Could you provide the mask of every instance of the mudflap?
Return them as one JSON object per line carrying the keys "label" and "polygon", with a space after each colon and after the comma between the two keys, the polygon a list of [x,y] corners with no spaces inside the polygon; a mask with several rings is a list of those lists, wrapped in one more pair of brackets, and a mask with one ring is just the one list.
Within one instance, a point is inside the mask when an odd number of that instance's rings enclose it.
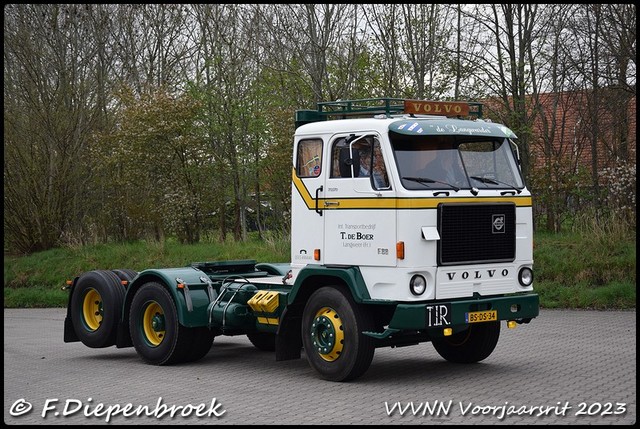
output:
{"label": "mudflap", "polygon": [[68,298],[67,307],[67,311],[64,323],[64,327],[63,340],[66,343],[75,342],[79,342],[80,340],[75,331],[72,320],[71,313],[71,299],[74,289],[76,283],[79,277],[75,277],[72,282],[70,286],[65,286],[61,289],[70,291]]}
{"label": "mudflap", "polygon": [[301,358],[302,343],[301,332],[301,328],[302,318],[301,313],[303,306],[295,304],[285,308],[281,317],[281,321],[276,334],[276,361],[292,360]]}
{"label": "mudflap", "polygon": [[128,323],[120,321],[117,326],[116,343],[116,348],[121,348],[132,347],[133,345],[129,329]]}
{"label": "mudflap", "polygon": [[65,317],[64,326],[64,341],[65,343],[76,342],[80,341],[74,329],[73,324],[71,318],[69,314]]}

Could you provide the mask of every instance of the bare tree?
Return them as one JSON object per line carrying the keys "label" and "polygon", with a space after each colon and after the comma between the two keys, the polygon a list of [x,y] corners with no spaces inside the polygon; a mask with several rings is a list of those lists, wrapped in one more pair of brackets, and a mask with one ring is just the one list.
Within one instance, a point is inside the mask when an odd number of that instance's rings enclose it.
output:
{"label": "bare tree", "polygon": [[384,96],[400,96],[408,85],[403,85],[404,81],[401,70],[402,64],[401,51],[402,40],[401,35],[404,21],[397,19],[400,14],[400,5],[392,4],[372,4],[363,8],[363,12],[367,23],[367,32],[372,35],[373,42],[371,47],[372,55],[378,55],[380,59],[376,65],[378,65],[379,87],[380,94]]}
{"label": "bare tree", "polygon": [[126,4],[115,7],[113,22],[116,42],[117,40],[116,52],[118,56],[118,66],[117,71],[123,82],[133,87],[138,95],[144,92],[149,88],[162,87],[175,91],[184,84],[183,65],[191,54],[191,48],[188,43],[188,36],[190,32],[188,25],[189,10],[186,6],[163,4]]}
{"label": "bare tree", "polygon": [[536,214],[543,214],[546,222],[546,228],[551,231],[559,231],[565,217],[572,214],[568,207],[576,204],[575,197],[580,177],[578,171],[585,147],[579,112],[583,100],[581,88],[574,88],[573,71],[566,57],[567,53],[563,46],[572,45],[572,40],[566,36],[572,10],[572,5],[550,5],[545,11],[555,17],[549,21],[547,45],[539,57],[544,60],[537,70],[547,91],[538,91],[532,97],[532,108],[537,110],[537,120],[532,131],[535,137],[531,140],[532,158],[530,181],[531,185],[538,196],[535,204]]}
{"label": "bare tree", "polygon": [[255,29],[245,15],[252,12],[248,5],[196,5],[193,10],[200,29],[200,40],[199,47],[202,52],[196,85],[202,93],[206,107],[204,117],[207,125],[207,138],[211,146],[211,152],[219,174],[216,178],[218,183],[231,185],[223,187],[218,185],[220,196],[219,202],[219,223],[221,239],[225,239],[227,228],[227,206],[229,201],[233,202],[230,207],[233,218],[233,232],[236,240],[246,239],[247,227],[248,189],[253,188],[253,174],[256,157],[254,148],[256,132],[253,127],[256,115],[260,110],[260,106],[253,96],[252,89],[258,72],[255,51],[249,41],[255,40],[253,33]]}
{"label": "bare tree", "polygon": [[538,45],[544,40],[545,22],[539,17],[539,5],[515,4],[503,4],[499,5],[476,5],[465,13],[466,19],[472,22],[468,27],[475,30],[467,34],[468,38],[476,39],[478,43],[466,44],[471,47],[467,61],[475,67],[478,84],[486,89],[483,94],[495,94],[500,101],[499,112],[494,112],[500,116],[500,120],[510,126],[518,136],[518,142],[522,159],[523,172],[527,178],[530,165],[530,155],[531,127],[537,110],[528,108],[527,103],[528,95],[537,93],[539,89],[536,80],[539,50]]}
{"label": "bare tree", "polygon": [[611,89],[611,94],[608,101],[612,107],[613,137],[610,141],[614,144],[608,149],[612,156],[620,160],[625,160],[630,157],[629,144],[629,134],[631,122],[629,104],[636,95],[636,35],[636,4],[608,4],[603,6],[603,22],[601,39],[606,50],[605,59],[605,85]]}
{"label": "bare tree", "polygon": [[451,90],[454,81],[448,71],[449,53],[447,46],[455,28],[451,23],[453,16],[451,8],[445,5],[431,4],[402,4],[401,7],[404,24],[403,40],[404,54],[409,66],[407,71],[413,84],[413,96],[420,99],[439,99]]}
{"label": "bare tree", "polygon": [[[281,58],[279,66],[284,73],[294,73],[306,80],[314,98],[313,102],[333,100],[346,95],[337,92],[341,89],[333,87],[331,77],[335,72],[336,64],[343,46],[349,46],[343,40],[353,40],[354,34],[357,30],[359,17],[358,6],[339,4],[308,4],[300,5],[279,4],[268,10],[261,9],[263,18],[272,24],[264,29],[269,32],[268,44]],[[357,51],[346,49],[347,55],[353,55]],[[352,68],[354,62],[344,61]],[[355,20],[350,22],[350,17]]]}
{"label": "bare tree", "polygon": [[71,220],[81,218],[87,207],[82,198],[84,189],[91,178],[85,158],[86,150],[91,134],[104,116],[105,102],[104,98],[105,84],[104,75],[107,58],[96,53],[104,53],[103,40],[94,38],[92,27],[80,25],[94,18],[91,7],[86,5],[13,5],[5,7],[5,85],[4,94],[5,136],[4,149],[5,231],[14,248],[23,251],[42,250],[60,244]]}

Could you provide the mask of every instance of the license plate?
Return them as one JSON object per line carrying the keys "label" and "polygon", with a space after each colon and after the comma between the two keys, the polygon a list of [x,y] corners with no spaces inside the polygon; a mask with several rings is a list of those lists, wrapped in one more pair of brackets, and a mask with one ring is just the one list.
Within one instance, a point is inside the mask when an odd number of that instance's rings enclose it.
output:
{"label": "license plate", "polygon": [[465,313],[465,321],[468,323],[476,323],[493,321],[497,321],[497,310],[489,310],[487,311],[482,311]]}

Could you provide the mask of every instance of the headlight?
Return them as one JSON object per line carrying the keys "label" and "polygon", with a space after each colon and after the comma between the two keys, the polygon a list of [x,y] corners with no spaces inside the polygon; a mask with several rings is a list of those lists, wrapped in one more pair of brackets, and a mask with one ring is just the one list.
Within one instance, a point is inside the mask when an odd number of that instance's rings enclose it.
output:
{"label": "headlight", "polygon": [[423,276],[419,275],[415,275],[411,278],[410,283],[410,290],[412,294],[418,296],[424,293],[426,289],[427,284],[425,279]]}
{"label": "headlight", "polygon": [[531,285],[533,281],[533,273],[531,269],[527,267],[525,267],[520,270],[518,277],[519,282],[523,287],[527,287]]}

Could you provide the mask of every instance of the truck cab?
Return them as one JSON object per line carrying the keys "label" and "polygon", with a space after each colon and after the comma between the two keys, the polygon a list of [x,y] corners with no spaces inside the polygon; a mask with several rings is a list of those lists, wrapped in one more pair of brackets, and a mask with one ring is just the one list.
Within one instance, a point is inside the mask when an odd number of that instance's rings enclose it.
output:
{"label": "truck cab", "polygon": [[[372,299],[410,302],[525,292],[532,292],[532,199],[519,170],[515,134],[507,127],[478,119],[466,120],[439,115],[395,114],[383,112],[372,117],[334,120],[320,120],[299,126],[295,133],[292,179],[292,267],[298,271],[308,264],[358,266],[366,283],[367,292]],[[339,115],[356,114],[359,109],[352,107],[347,113],[342,109]],[[415,276],[420,276],[419,287],[410,287]]]}

